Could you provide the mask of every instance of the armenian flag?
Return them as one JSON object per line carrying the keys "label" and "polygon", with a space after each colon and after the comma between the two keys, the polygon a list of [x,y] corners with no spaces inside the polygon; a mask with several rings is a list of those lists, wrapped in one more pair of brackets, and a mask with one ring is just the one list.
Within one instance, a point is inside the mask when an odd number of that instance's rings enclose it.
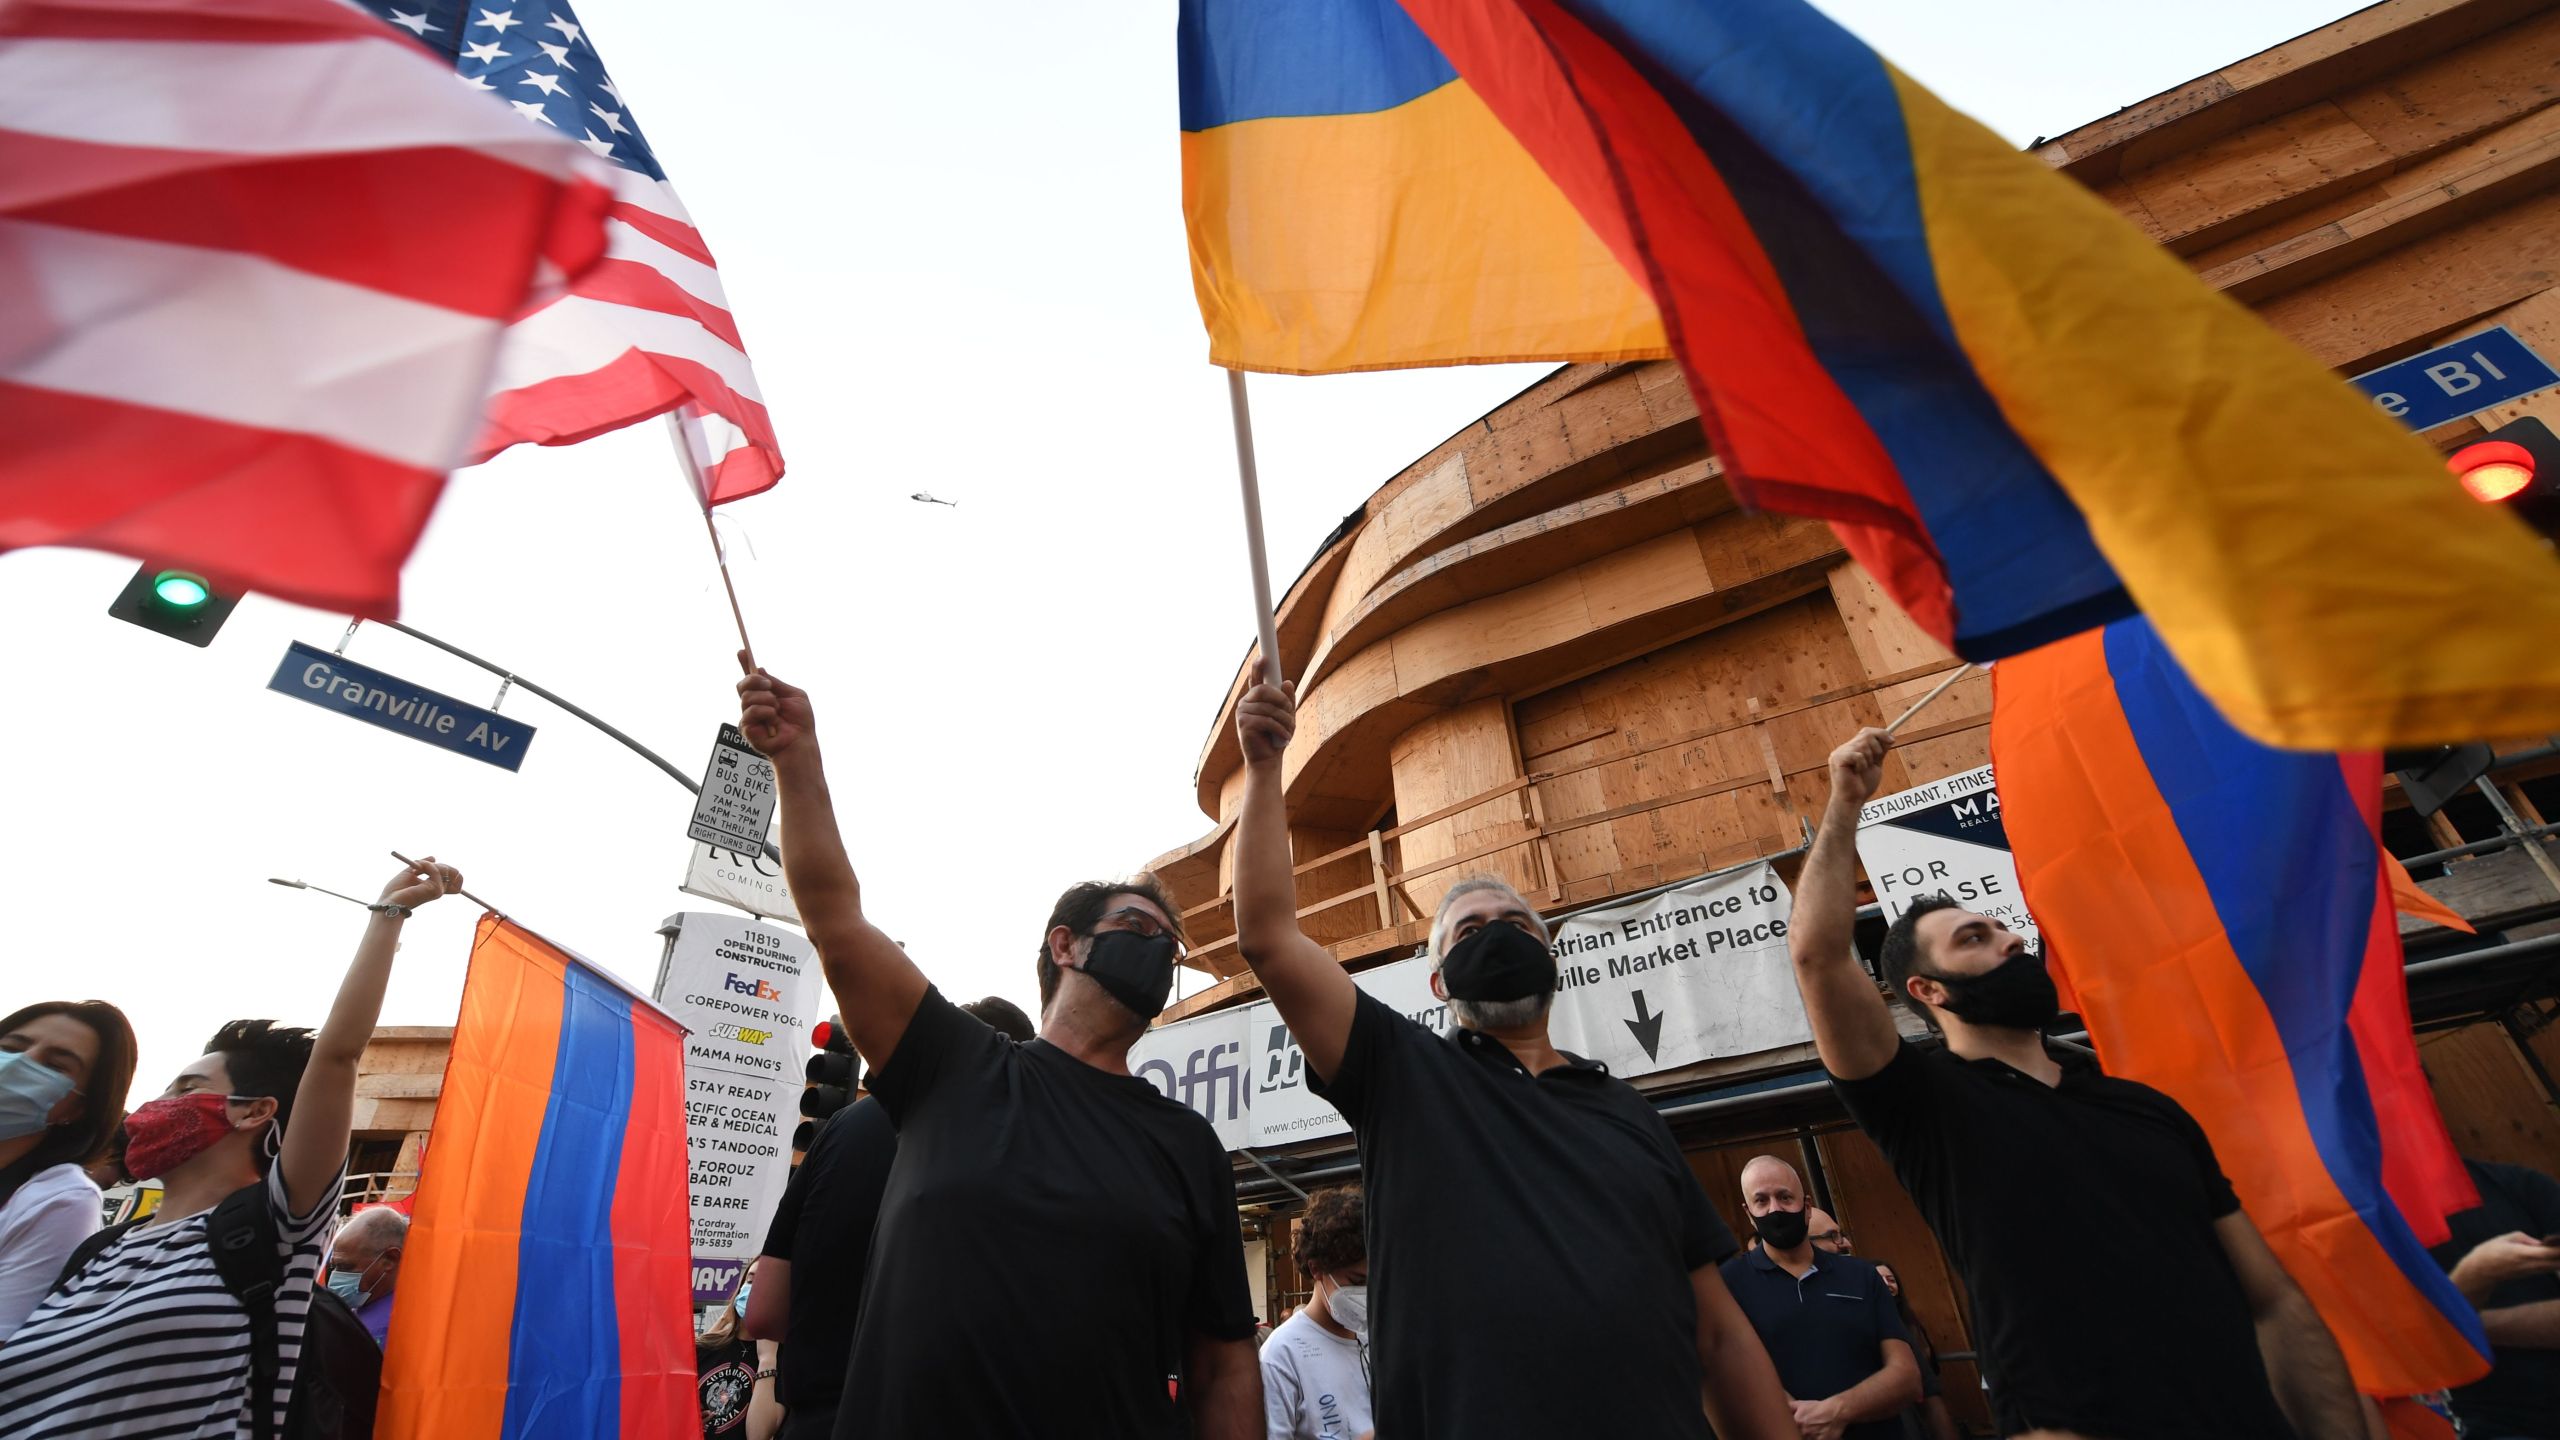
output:
{"label": "armenian flag", "polygon": [[1652,332],[1591,273],[1557,214],[1557,193],[1648,299],[1736,493],[1749,505],[1825,518],[1917,623],[1967,659],[2010,656],[2140,610],[2234,723],[2266,742],[2336,751],[2560,727],[2560,564],[2517,523],[2464,497],[2427,446],[2117,216],[2098,198],[1950,108],[1802,0],[1186,0],[1182,32],[1185,188],[1196,284],[1219,364],[1298,371],[1646,353]]}
{"label": "armenian flag", "polygon": [[2402,1396],[2461,1384],[2487,1371],[2487,1347],[2477,1316],[2425,1250],[2449,1213],[2478,1203],[2417,1066],[2388,863],[2379,841],[2379,757],[2278,751],[2241,735],[2196,688],[2147,623],[2135,618],[2004,661],[1994,671],[1993,761],[2024,896],[2110,1073],[2150,1084],[2179,1100],[2206,1130],[2253,1220],[2327,1322],[2365,1393]]}
{"label": "armenian flag", "polygon": [[688,1440],[700,1433],[691,1322],[682,1026],[589,963],[494,914],[479,924],[394,1302],[376,1434],[394,1440]]}

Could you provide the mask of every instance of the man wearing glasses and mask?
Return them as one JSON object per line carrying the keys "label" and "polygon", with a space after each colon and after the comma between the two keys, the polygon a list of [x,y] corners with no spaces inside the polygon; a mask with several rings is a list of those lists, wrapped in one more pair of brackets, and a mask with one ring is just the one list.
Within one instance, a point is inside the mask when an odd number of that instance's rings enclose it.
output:
{"label": "man wearing glasses and mask", "polygon": [[739,685],[742,732],[777,767],[786,878],[875,1095],[898,1128],[898,1153],[881,1200],[859,1326],[835,1431],[840,1436],[1020,1434],[1242,1440],[1262,1434],[1260,1378],[1229,1160],[1207,1121],[1128,1072],[1126,1053],[1166,1004],[1182,941],[1176,914],[1151,879],[1074,885],[1055,902],[1036,958],[1042,1005],[1038,1038],[1019,1046],[951,1003],[864,913],[861,890],[837,827],[807,693],[754,670]]}
{"label": "man wearing glasses and mask", "polygon": [[1445,1039],[1358,989],[1333,954],[1300,932],[1280,760],[1296,721],[1289,689],[1262,683],[1239,702],[1237,727],[1249,774],[1235,838],[1235,908],[1240,949],[1305,1053],[1314,1089],[1344,1114],[1359,1142],[1366,1191],[1374,1417],[1379,1435],[1680,1437],[1761,1440],[1798,1435],[1772,1364],[1715,1268],[1736,1247],[1659,1115],[1632,1087],[1550,1044],[1546,1023],[1559,978],[1544,922],[1510,886],[1490,877],[1461,881],[1443,898],[1429,938],[1433,986],[1456,1022]]}

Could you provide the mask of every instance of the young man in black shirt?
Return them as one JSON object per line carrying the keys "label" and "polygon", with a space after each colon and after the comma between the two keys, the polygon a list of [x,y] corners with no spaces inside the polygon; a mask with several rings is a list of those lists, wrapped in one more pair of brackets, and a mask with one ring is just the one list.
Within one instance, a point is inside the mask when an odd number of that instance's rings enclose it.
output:
{"label": "young man in black shirt", "polygon": [[1359,990],[1333,955],[1300,932],[1279,760],[1296,720],[1288,689],[1263,683],[1240,702],[1237,725],[1249,774],[1235,841],[1235,905],[1240,950],[1303,1048],[1316,1088],[1352,1125],[1361,1150],[1368,1217],[1373,1412],[1378,1435],[1393,1437],[1609,1436],[1613,1440],[1704,1440],[1708,1417],[1724,1440],[1766,1440],[1797,1435],[1771,1364],[1714,1268],[1735,1247],[1657,1112],[1627,1084],[1549,1044],[1546,1018],[1558,978],[1542,920],[1501,881],[1461,882],[1443,902],[1432,931],[1433,985],[1458,1023],[1445,1039]]}
{"label": "young man in black shirt", "polygon": [[2057,1016],[2056,991],[2042,959],[1997,921],[1940,898],[1922,900],[1896,921],[1885,942],[1884,978],[1947,1038],[1943,1051],[1907,1045],[1853,949],[1858,812],[1877,789],[1890,734],[1870,727],[1832,753],[1828,809],[1796,888],[1788,939],[1819,1054],[1852,1117],[1876,1141],[1962,1275],[1973,1302],[1976,1338],[2001,1434],[2047,1429],[2132,1440],[2327,1440],[2364,1434],[2362,1407],[2333,1338],[2243,1211],[2202,1130],[2176,1102],[2149,1087],[2105,1076],[2083,1057],[2049,1055],[2041,1031]]}
{"label": "young man in black shirt", "polygon": [[1250,1439],[1262,1431],[1260,1380],[1229,1161],[1208,1122],[1127,1072],[1126,1053],[1167,1000],[1180,943],[1178,923],[1151,881],[1073,886],[1055,905],[1038,954],[1043,1008],[1040,1039],[1018,1046],[939,995],[899,945],[864,917],[861,892],[837,827],[806,693],[756,670],[739,684],[742,732],[777,768],[787,881],[877,1098],[898,1130],[898,1154],[884,1189],[836,1434],[858,1440],[931,1435]]}
{"label": "young man in black shirt", "polygon": [[[871,1238],[897,1149],[897,1131],[877,1097],[865,1096],[828,1119],[791,1176],[756,1264],[743,1329],[753,1339],[779,1341],[777,1397],[785,1412],[778,1440],[829,1440],[850,1361]],[[1016,1044],[1032,1041],[1035,1032],[1027,1016],[1008,1000],[992,996],[959,1007]]]}
{"label": "young man in black shirt", "polygon": [[2483,1204],[2450,1217],[2450,1239],[2432,1252],[2462,1293],[2477,1306],[2493,1350],[2494,1367],[2488,1376],[2452,1392],[2452,1406],[2471,1440],[2560,1440],[2560,1243],[2560,1181],[2523,1167],[2466,1158],[2465,1163]]}
{"label": "young man in black shirt", "polygon": [[1721,1275],[1770,1355],[1806,1440],[1902,1440],[1902,1414],[1923,1399],[1922,1377],[1893,1295],[1872,1264],[1822,1244],[1813,1227],[1823,1213],[1811,1205],[1791,1164],[1764,1154],[1747,1162],[1739,1176],[1750,1223],[1762,1244],[1723,1263]]}

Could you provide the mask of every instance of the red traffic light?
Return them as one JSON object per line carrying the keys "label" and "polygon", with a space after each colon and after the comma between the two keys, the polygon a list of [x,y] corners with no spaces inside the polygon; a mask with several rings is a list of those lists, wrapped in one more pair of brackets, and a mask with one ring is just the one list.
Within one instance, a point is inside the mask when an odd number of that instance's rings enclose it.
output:
{"label": "red traffic light", "polygon": [[820,1050],[829,1049],[839,1027],[833,1019],[819,1022],[813,1030],[811,1042],[813,1048]]}
{"label": "red traffic light", "polygon": [[2466,446],[2449,457],[2446,465],[2469,495],[2485,503],[2505,502],[2533,486],[2536,476],[2535,456],[2525,446],[2502,440],[2488,440]]}

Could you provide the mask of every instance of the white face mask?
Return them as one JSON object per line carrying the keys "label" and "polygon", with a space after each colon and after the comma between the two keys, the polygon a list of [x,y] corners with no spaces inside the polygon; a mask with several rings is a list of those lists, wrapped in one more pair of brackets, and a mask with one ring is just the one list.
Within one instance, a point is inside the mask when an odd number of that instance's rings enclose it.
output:
{"label": "white face mask", "polygon": [[1327,1309],[1335,1322],[1365,1342],[1368,1336],[1369,1324],[1367,1286],[1361,1285],[1336,1285],[1327,1300]]}

